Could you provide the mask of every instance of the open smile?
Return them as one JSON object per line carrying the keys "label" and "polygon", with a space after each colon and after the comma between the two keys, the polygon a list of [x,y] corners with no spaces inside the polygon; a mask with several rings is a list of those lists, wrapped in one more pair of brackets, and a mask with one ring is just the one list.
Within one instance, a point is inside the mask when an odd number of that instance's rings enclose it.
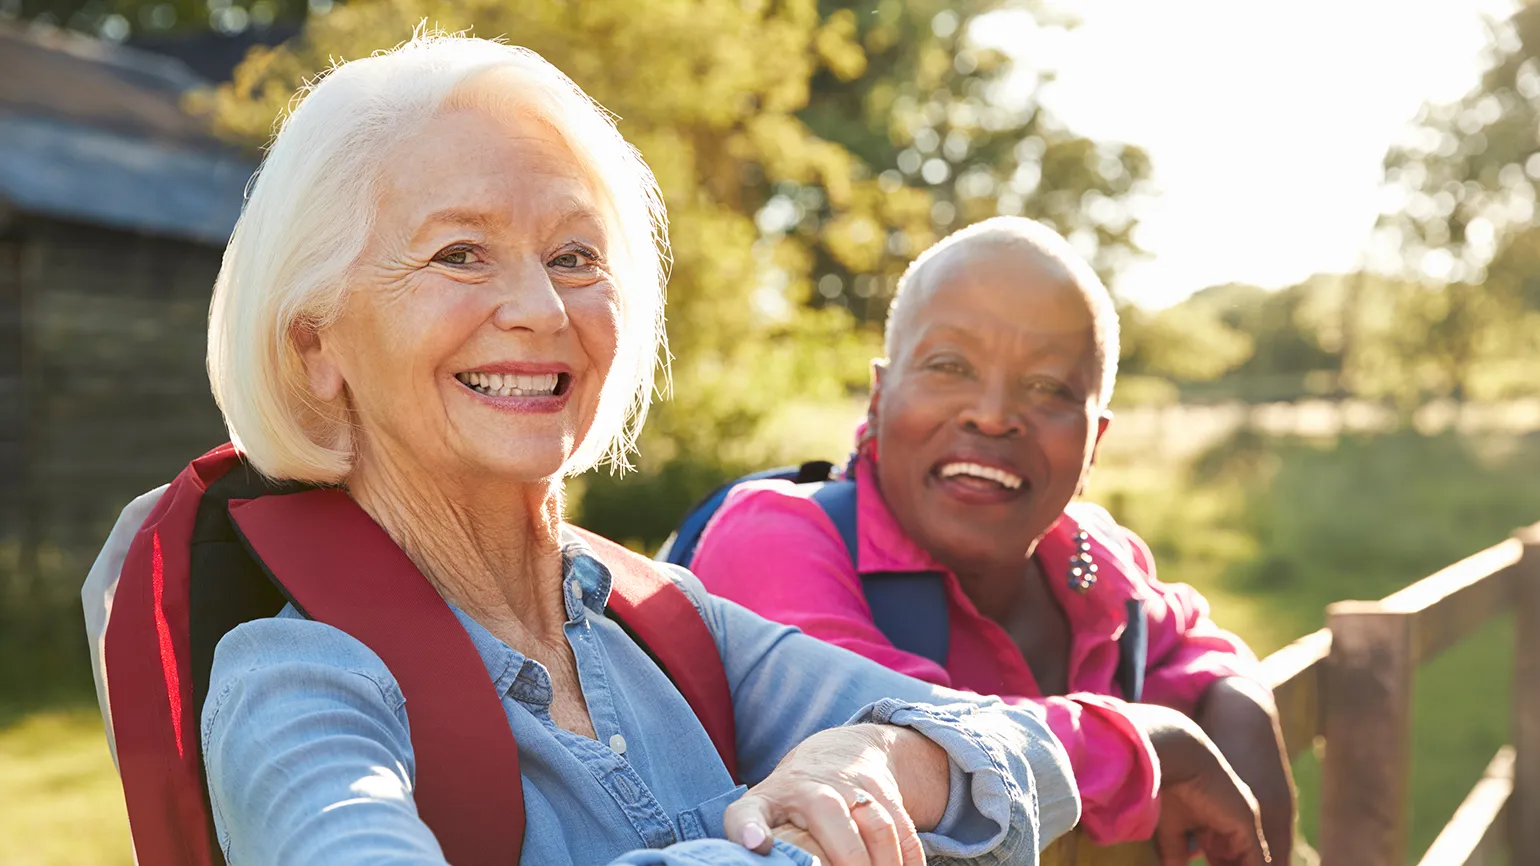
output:
{"label": "open smile", "polygon": [[497,364],[455,374],[455,379],[465,388],[495,408],[524,412],[555,412],[564,407],[572,391],[573,375],[570,371],[546,365]]}
{"label": "open smile", "polygon": [[972,504],[996,504],[1012,501],[1029,493],[1032,487],[1030,480],[1015,470],[998,461],[978,458],[948,457],[933,466],[929,474],[931,484],[953,498]]}

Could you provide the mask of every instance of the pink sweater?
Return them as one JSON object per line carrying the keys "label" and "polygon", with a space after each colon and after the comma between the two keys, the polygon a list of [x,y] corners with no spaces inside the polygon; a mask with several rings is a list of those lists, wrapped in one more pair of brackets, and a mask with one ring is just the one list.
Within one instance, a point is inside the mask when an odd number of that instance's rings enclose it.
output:
{"label": "pink sweater", "polygon": [[[1241,640],[1212,623],[1204,597],[1187,585],[1159,583],[1148,547],[1097,505],[1073,502],[1040,542],[1035,553],[1072,628],[1067,695],[1044,697],[1019,650],[1003,628],[977,611],[953,576],[903,533],[875,485],[866,457],[857,465],[858,559],[860,572],[936,570],[945,573],[950,612],[950,648],[946,667],[895,648],[874,625],[860,579],[834,526],[805,490],[783,481],[751,482],[733,490],[702,536],[692,568],[711,592],[906,674],[936,684],[1042,707],[1048,725],[1068,751],[1083,803],[1082,826],[1095,842],[1105,844],[1150,838],[1158,818],[1159,771],[1149,741],[1124,714],[1115,677],[1127,598],[1144,598],[1149,631],[1144,700],[1190,713],[1208,686],[1226,676],[1256,676],[1256,658]],[[1090,534],[1098,581],[1083,595],[1055,576],[1066,574],[1076,531],[1083,528]]]}

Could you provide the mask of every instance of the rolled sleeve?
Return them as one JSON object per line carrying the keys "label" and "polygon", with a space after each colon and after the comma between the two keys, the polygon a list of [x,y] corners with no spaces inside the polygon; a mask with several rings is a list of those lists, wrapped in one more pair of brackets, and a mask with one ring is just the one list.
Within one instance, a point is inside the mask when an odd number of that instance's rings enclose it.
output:
{"label": "rolled sleeve", "polygon": [[851,721],[905,726],[923,735],[946,751],[951,769],[951,785],[944,814],[935,831],[921,834],[928,858],[939,863],[958,861],[980,864],[1035,862],[1036,851],[1074,826],[1079,814],[1078,799],[1063,752],[1029,736],[1020,719],[972,704],[921,705],[888,699],[871,704]]}

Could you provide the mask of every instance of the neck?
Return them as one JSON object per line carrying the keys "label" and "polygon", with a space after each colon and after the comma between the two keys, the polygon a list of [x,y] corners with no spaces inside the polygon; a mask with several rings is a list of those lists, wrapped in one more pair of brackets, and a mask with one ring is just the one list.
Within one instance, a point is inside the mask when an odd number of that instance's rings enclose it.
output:
{"label": "neck", "polygon": [[561,484],[553,478],[530,484],[511,483],[473,474],[445,477],[408,462],[376,459],[362,453],[348,483],[348,493],[395,541],[442,596],[495,633],[499,624],[514,624],[537,639],[561,639],[566,612],[562,596],[562,568],[559,535],[562,507]]}
{"label": "neck", "polygon": [[1035,543],[1023,560],[1014,560],[1008,563],[972,563],[953,569],[965,594],[983,616],[1004,625],[1021,605],[1036,603],[1037,589],[1043,586],[1041,569],[1035,557]]}

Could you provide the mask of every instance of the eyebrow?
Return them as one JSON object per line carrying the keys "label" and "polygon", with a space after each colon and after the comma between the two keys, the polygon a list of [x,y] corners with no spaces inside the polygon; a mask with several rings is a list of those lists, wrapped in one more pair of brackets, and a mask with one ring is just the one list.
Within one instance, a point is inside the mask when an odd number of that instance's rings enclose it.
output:
{"label": "eyebrow", "polygon": [[[441,224],[468,226],[488,233],[502,221],[491,213],[474,209],[451,207],[436,211],[423,219],[419,226],[419,231],[430,226]],[[599,210],[580,199],[568,197],[555,211],[554,216],[544,222],[549,227],[560,226],[578,219],[592,220],[603,228],[604,220]]]}
{"label": "eyebrow", "polygon": [[426,227],[438,224],[446,224],[470,226],[485,231],[490,229],[497,222],[493,216],[483,211],[461,208],[447,208],[435,212],[426,217],[419,225],[419,231]]}

